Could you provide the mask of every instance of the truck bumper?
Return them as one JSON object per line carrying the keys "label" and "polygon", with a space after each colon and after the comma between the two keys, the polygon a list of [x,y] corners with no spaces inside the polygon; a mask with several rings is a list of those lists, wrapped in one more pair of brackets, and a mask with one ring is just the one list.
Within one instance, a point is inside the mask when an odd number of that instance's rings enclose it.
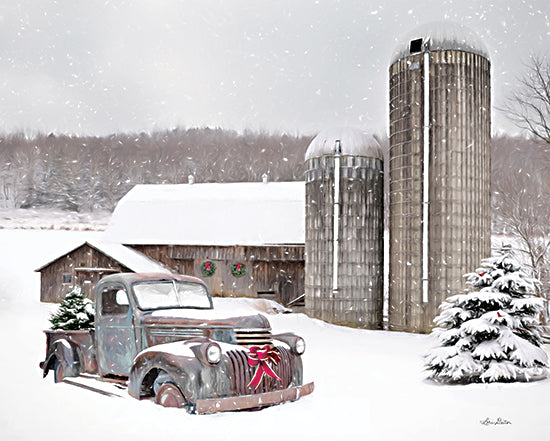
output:
{"label": "truck bumper", "polygon": [[312,382],[304,385],[292,387],[287,389],[251,395],[243,395],[239,396],[197,400],[196,405],[196,413],[203,414],[250,409],[257,408],[295,401],[304,396],[311,394],[314,389],[314,383]]}

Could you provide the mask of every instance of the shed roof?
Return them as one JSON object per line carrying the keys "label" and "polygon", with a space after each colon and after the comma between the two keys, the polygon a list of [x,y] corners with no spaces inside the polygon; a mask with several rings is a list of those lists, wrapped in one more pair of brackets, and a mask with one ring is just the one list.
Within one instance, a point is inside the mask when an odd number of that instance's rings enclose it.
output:
{"label": "shed roof", "polygon": [[93,241],[86,241],[80,245],[64,253],[60,256],[37,269],[34,271],[39,272],[46,267],[83,246],[87,245],[93,248],[114,260],[120,264],[135,272],[155,272],[170,273],[170,271],[166,269],[159,264],[150,259],[141,253],[126,246],[116,243]]}
{"label": "shed roof", "polygon": [[110,241],[133,245],[276,245],[305,244],[305,182],[271,182],[269,183],[217,183],[162,185],[138,185],[122,198],[114,211],[109,225],[105,233],[105,238]]}
{"label": "shed roof", "polygon": [[372,157],[382,159],[382,152],[378,141],[373,137],[358,129],[349,127],[342,127],[338,128],[332,128],[321,131],[311,142],[305,154],[305,160],[335,154],[337,142],[339,142],[342,155],[363,156]]}
{"label": "shed roof", "polygon": [[475,53],[484,57],[489,58],[489,51],[477,33],[465,26],[449,21],[437,21],[425,24],[406,34],[400,44],[396,48],[391,59],[390,65],[403,58],[410,55],[410,44],[411,40],[421,39],[430,51],[447,50],[458,50]]}

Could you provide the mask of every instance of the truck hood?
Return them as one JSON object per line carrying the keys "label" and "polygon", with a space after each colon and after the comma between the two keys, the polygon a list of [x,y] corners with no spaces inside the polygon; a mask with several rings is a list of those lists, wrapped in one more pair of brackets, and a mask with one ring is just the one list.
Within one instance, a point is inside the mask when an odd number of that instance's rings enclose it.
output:
{"label": "truck hood", "polygon": [[197,310],[175,310],[162,310],[156,311],[144,318],[144,324],[146,327],[163,326],[204,327],[227,328],[261,328],[270,329],[269,321],[262,314],[224,318],[218,317],[214,310],[200,310],[200,314],[197,314]]}
{"label": "truck hood", "polygon": [[185,317],[173,316],[178,314],[162,314],[163,311],[158,311],[143,318],[143,330],[149,347],[157,345],[196,338],[206,338],[225,343],[249,346],[271,344],[272,340],[271,330],[268,320],[260,314],[227,318],[216,318],[209,319],[205,318]]}

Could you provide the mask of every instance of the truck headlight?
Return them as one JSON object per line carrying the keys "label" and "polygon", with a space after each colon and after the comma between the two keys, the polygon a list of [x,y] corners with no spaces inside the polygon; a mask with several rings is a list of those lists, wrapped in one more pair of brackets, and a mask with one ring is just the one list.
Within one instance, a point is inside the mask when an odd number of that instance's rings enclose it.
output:
{"label": "truck headlight", "polygon": [[206,358],[209,364],[216,364],[220,362],[222,353],[221,354],[221,349],[217,344],[213,343],[207,347],[206,352]]}
{"label": "truck headlight", "polygon": [[300,337],[299,336],[296,340],[294,348],[296,354],[301,355],[305,352],[306,346],[304,339]]}

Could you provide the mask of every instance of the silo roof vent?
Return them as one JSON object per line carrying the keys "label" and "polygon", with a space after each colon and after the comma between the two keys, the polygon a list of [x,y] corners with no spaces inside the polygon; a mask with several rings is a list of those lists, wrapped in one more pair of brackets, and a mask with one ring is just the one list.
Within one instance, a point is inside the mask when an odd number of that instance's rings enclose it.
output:
{"label": "silo roof vent", "polygon": [[321,131],[311,142],[306,152],[305,159],[306,161],[310,159],[330,155],[334,155],[338,153],[344,156],[356,156],[373,157],[378,159],[382,159],[382,151],[378,142],[375,138],[356,128],[345,127],[343,128],[334,128]]}
{"label": "silo roof vent", "polygon": [[446,50],[458,50],[475,53],[489,59],[489,51],[478,35],[473,31],[466,27],[452,22],[444,21],[427,23],[407,34],[402,41],[397,47],[391,59],[390,65],[401,59],[413,54],[421,52],[425,50],[435,51]]}

